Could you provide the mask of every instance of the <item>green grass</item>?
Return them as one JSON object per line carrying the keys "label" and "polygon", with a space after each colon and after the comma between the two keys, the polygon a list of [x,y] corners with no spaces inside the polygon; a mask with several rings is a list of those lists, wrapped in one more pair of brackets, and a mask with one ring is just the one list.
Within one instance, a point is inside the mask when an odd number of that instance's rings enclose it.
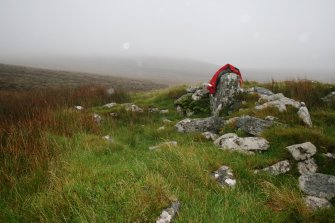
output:
{"label": "green grass", "polygon": [[[322,172],[330,174],[334,170],[335,165],[321,157],[320,152],[333,151],[335,143],[334,132],[334,124],[326,127],[326,123],[333,121],[334,111],[328,110],[317,111],[312,108],[312,118],[316,126],[310,129],[303,126],[293,118],[294,111],[289,109],[285,114],[274,113],[284,122],[290,122],[290,126],[284,129],[276,127],[266,131],[263,135],[271,144],[269,151],[251,156],[220,150],[211,142],[201,138],[199,134],[185,134],[176,132],[174,124],[182,118],[175,112],[173,102],[184,93],[183,86],[170,89],[132,94],[130,100],[146,109],[143,114],[130,113],[119,107],[109,109],[98,106],[93,107],[82,113],[66,109],[53,113],[52,128],[43,129],[43,142],[54,150],[52,158],[43,166],[25,174],[10,176],[6,184],[1,183],[0,222],[154,222],[164,208],[177,198],[182,204],[179,215],[174,222],[335,222],[335,208],[314,212],[309,211],[303,204],[303,194],[299,191],[296,168],[285,175],[271,176],[265,173],[255,175],[252,170],[267,166],[284,159],[292,159],[284,147],[309,140],[319,148],[316,158]],[[212,179],[210,173],[223,165],[231,166],[238,183],[235,188],[222,188]],[[166,147],[152,151],[147,147],[171,140],[179,142],[177,147]],[[248,114],[259,116],[271,115],[276,111],[268,110],[258,114],[251,108],[255,105],[251,103],[245,106]],[[93,112],[100,114],[104,118],[100,126],[85,119]],[[147,113],[149,107],[171,110],[167,115]],[[101,137],[108,134],[112,137],[113,142],[106,141]],[[119,117],[110,117],[109,112],[119,112]],[[164,124],[163,118],[173,120],[172,124]],[[225,131],[233,131],[233,128],[226,127]],[[166,130],[156,131],[164,125]],[[240,115],[238,111],[230,116]]]}

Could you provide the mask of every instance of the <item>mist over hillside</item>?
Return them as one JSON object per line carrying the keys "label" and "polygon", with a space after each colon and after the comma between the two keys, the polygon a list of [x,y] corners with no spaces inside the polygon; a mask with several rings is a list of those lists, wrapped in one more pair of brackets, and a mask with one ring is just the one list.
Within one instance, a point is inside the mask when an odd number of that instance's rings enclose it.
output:
{"label": "mist over hillside", "polygon": [[[155,82],[172,85],[182,83],[195,83],[208,81],[218,69],[230,61],[223,61],[222,64],[215,64],[202,61],[184,58],[138,56],[128,57],[121,56],[101,57],[32,57],[28,58],[2,59],[0,62],[19,65],[30,66],[41,68],[91,73],[138,79],[151,80]],[[240,69],[245,80],[250,80],[254,81],[267,82],[273,80],[310,79],[325,82],[335,82],[335,77],[329,72],[323,70],[285,69],[274,69],[260,68],[252,68],[244,67],[243,64],[232,64],[236,66]]]}

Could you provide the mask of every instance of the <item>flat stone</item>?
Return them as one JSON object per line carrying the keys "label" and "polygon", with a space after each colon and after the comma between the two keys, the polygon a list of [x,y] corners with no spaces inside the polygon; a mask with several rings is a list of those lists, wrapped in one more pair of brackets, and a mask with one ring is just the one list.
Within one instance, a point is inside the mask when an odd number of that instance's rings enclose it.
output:
{"label": "flat stone", "polygon": [[178,213],[180,209],[181,205],[182,204],[178,201],[174,201],[171,205],[171,206],[163,210],[160,216],[156,221],[156,223],[168,223],[172,222]]}
{"label": "flat stone", "polygon": [[230,167],[226,166],[221,166],[220,168],[212,173],[213,178],[222,186],[224,187],[228,186],[229,187],[234,187],[236,184],[236,179],[235,179],[232,171]]}
{"label": "flat stone", "polygon": [[315,146],[310,142],[304,142],[306,143],[292,145],[287,147],[286,147],[292,155],[294,159],[298,161],[300,160],[304,160],[308,159],[313,156],[316,152],[317,150]]}
{"label": "flat stone", "polygon": [[305,204],[309,207],[314,210],[321,209],[327,209],[332,207],[331,203],[326,199],[313,196],[307,196],[305,199]]}
{"label": "flat stone", "polygon": [[291,170],[291,165],[289,161],[287,160],[283,160],[285,161],[281,161],[270,166],[262,169],[260,170],[255,170],[254,173],[265,172],[267,172],[273,175],[277,175],[285,173]]}
{"label": "flat stone", "polygon": [[300,176],[299,179],[299,186],[302,191],[309,195],[318,197],[323,198],[330,199],[334,197],[335,195],[335,176],[318,173],[314,173],[310,174],[305,174]]}
{"label": "flat stone", "polygon": [[223,118],[217,117],[211,116],[213,117],[204,118],[192,119],[188,118],[181,121],[176,124],[175,126],[178,132],[183,132],[187,133],[192,132],[204,132],[208,131],[212,132],[216,132],[222,127],[224,122]]}
{"label": "flat stone", "polygon": [[259,136],[260,136],[263,131],[275,125],[276,123],[272,121],[265,120],[249,116],[242,116],[238,118],[236,122],[236,126],[237,128],[246,132],[252,135]]}
{"label": "flat stone", "polygon": [[213,140],[213,141],[217,139],[218,137],[218,135],[214,133],[208,131],[203,133],[202,132],[202,136],[203,136],[207,139]]}
{"label": "flat stone", "polygon": [[300,174],[302,174],[315,173],[317,171],[317,167],[318,168],[316,163],[315,162],[314,158],[312,158],[299,162],[298,163],[298,170]]}

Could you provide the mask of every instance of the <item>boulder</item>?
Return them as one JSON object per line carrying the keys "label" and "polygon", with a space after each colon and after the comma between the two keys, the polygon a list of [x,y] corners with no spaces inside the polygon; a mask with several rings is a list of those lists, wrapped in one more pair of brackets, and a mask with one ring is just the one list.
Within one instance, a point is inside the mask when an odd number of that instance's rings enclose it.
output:
{"label": "boulder", "polygon": [[163,147],[172,147],[177,146],[177,142],[175,141],[170,141],[162,143],[161,143],[157,145],[153,146],[151,146],[150,145],[149,150],[154,150],[159,149]]}
{"label": "boulder", "polygon": [[329,103],[335,102],[335,91],[328,94],[328,95],[322,98],[321,98],[324,102]]}
{"label": "boulder", "polygon": [[286,147],[292,155],[294,159],[298,161],[301,160],[305,160],[310,158],[315,154],[317,150],[315,146],[310,142],[304,142],[306,143],[292,145],[287,147]]}
{"label": "boulder", "polygon": [[331,204],[327,199],[317,197],[313,196],[307,196],[305,199],[305,204],[310,208],[314,210],[321,209],[326,209],[331,208],[332,205]]}
{"label": "boulder", "polygon": [[174,201],[171,205],[171,206],[163,210],[160,216],[156,221],[156,223],[168,223],[172,222],[178,213],[181,206],[181,203],[178,201]]}
{"label": "boulder", "polygon": [[304,123],[310,127],[312,127],[312,123],[310,115],[308,110],[306,106],[305,107],[305,103],[301,102],[301,106],[298,111],[297,113],[299,117]]}
{"label": "boulder", "polygon": [[218,135],[214,133],[208,131],[203,133],[202,132],[202,136],[207,139],[213,140],[213,141],[217,139],[218,137]]}
{"label": "boulder", "polygon": [[176,127],[178,132],[187,132],[185,133],[194,132],[205,132],[207,131],[216,132],[218,131],[220,127],[222,127],[224,122],[223,118],[217,117],[212,116],[212,117],[205,118],[201,118],[193,119],[187,118],[177,123],[175,126]]}
{"label": "boulder", "polygon": [[245,138],[239,137],[233,133],[230,133],[223,135],[214,141],[214,144],[220,147],[225,150],[230,150],[242,152],[246,152],[246,153],[250,154],[250,152],[260,151],[267,150],[269,147],[269,142],[263,138],[259,137],[243,137]]}
{"label": "boulder", "polygon": [[309,174],[305,174],[300,176],[299,179],[299,186],[302,191],[309,195],[327,199],[332,199],[335,195],[335,176],[318,173],[313,173]]}
{"label": "boulder", "polygon": [[314,160],[314,158],[310,158],[312,159],[303,160],[305,161],[298,162],[298,170],[300,174],[316,173],[314,172],[316,172],[318,167],[317,166],[317,165]]}
{"label": "boulder", "polygon": [[277,175],[285,173],[291,170],[291,165],[289,161],[287,160],[283,160],[285,161],[281,161],[270,166],[262,169],[260,170],[255,170],[254,173],[265,172],[267,172],[273,175]]}
{"label": "boulder", "polygon": [[260,136],[263,131],[275,125],[276,123],[272,121],[265,120],[249,116],[240,116],[236,122],[236,127],[241,130],[255,136]]}
{"label": "boulder", "polygon": [[234,177],[232,170],[227,166],[221,166],[220,168],[212,173],[213,178],[223,187],[227,187],[226,186],[230,187],[234,187],[236,183],[236,179]]}
{"label": "boulder", "polygon": [[231,106],[233,106],[236,102],[235,96],[241,91],[240,88],[239,78],[240,78],[237,74],[233,73],[226,73],[221,76],[217,85],[215,93],[210,95],[210,103],[212,114],[212,115],[217,116],[219,116],[221,110],[229,110]]}

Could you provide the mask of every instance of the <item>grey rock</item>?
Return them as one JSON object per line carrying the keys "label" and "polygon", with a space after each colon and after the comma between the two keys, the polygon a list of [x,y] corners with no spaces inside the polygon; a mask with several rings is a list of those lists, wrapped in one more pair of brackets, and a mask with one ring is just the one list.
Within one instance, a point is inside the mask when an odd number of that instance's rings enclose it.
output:
{"label": "grey rock", "polygon": [[195,91],[192,95],[192,100],[196,101],[201,99],[202,98],[207,94],[209,93],[207,91],[206,93],[203,89],[199,89]]}
{"label": "grey rock", "polygon": [[179,104],[176,108],[176,112],[181,115],[183,115],[183,109]]}
{"label": "grey rock", "polygon": [[266,116],[264,119],[268,121],[276,121],[279,119],[277,117],[271,116]]}
{"label": "grey rock", "polygon": [[172,147],[177,146],[177,142],[175,141],[170,141],[162,143],[161,143],[157,145],[153,146],[151,146],[150,145],[149,150],[154,150],[159,149],[163,147]]}
{"label": "grey rock", "polygon": [[298,163],[298,170],[300,174],[316,173],[314,172],[316,172],[318,167],[317,168],[317,164],[316,164],[314,159],[312,158],[299,162]]}
{"label": "grey rock", "polygon": [[203,135],[206,139],[210,139],[214,141],[215,140],[218,138],[218,135],[214,133],[208,131],[203,133],[202,132],[202,137]]}
{"label": "grey rock", "polygon": [[205,131],[217,132],[221,126],[223,126],[224,121],[223,118],[217,117],[212,116],[212,117],[205,118],[201,118],[193,119],[187,118],[177,123],[175,126],[176,127],[178,132],[187,132],[185,133],[194,132],[207,132]]}
{"label": "grey rock", "polygon": [[335,159],[335,154],[329,153],[323,153],[322,155],[329,158],[334,159]]}
{"label": "grey rock", "polygon": [[143,112],[143,109],[136,105],[131,103],[126,103],[121,105],[124,107],[125,107],[126,111],[136,112],[141,113]]}
{"label": "grey rock", "polygon": [[111,103],[105,104],[103,107],[111,108],[117,105],[118,104],[113,102]]}
{"label": "grey rock", "polygon": [[82,106],[74,106],[75,109],[79,111],[83,110],[85,108]]}
{"label": "grey rock", "polygon": [[310,127],[312,127],[312,123],[310,115],[308,110],[304,103],[302,102],[300,107],[297,113],[299,117],[304,123]]}
{"label": "grey rock", "polygon": [[302,191],[309,195],[318,197],[323,198],[330,199],[334,197],[335,195],[335,176],[318,173],[314,173],[310,174],[305,174],[300,176],[299,179],[299,186]]}
{"label": "grey rock", "polygon": [[332,207],[331,203],[326,199],[313,196],[307,196],[305,199],[305,204],[309,207],[314,210],[321,209],[327,209]]}
{"label": "grey rock", "polygon": [[226,166],[221,166],[220,168],[212,173],[212,177],[223,187],[227,187],[226,186],[230,187],[234,187],[236,184],[236,179],[235,179],[232,171],[230,167]]}
{"label": "grey rock", "polygon": [[329,103],[335,102],[335,91],[328,94],[328,95],[322,98],[321,98],[324,102]]}
{"label": "grey rock", "polygon": [[240,77],[234,73],[228,73],[221,76],[217,85],[216,91],[215,93],[210,95],[210,103],[211,107],[212,115],[217,116],[219,116],[221,110],[225,109],[229,109],[234,103],[235,105],[236,99],[234,98],[240,91],[240,86],[239,81]]}
{"label": "grey rock", "polygon": [[310,142],[304,142],[306,143],[292,145],[287,147],[286,147],[292,155],[295,160],[305,160],[310,158],[315,154],[317,150],[315,146]]}
{"label": "grey rock", "polygon": [[178,213],[180,209],[181,205],[182,204],[178,201],[174,201],[169,208],[164,209],[161,214],[159,218],[156,221],[156,223],[168,223],[172,222]]}
{"label": "grey rock", "polygon": [[261,87],[256,86],[256,87],[251,88],[247,90],[247,92],[251,92],[256,93],[260,95],[267,95],[265,96],[273,95],[274,93],[268,89]]}
{"label": "grey rock", "polygon": [[298,109],[301,107],[300,102],[294,100],[286,97],[281,93],[277,93],[279,94],[268,95],[270,96],[265,95],[261,95],[261,96],[258,103],[261,105],[256,106],[255,109],[260,110],[270,107],[274,107],[276,108],[281,112],[288,110],[286,108],[287,104],[288,105],[292,106]]}
{"label": "grey rock", "polygon": [[259,137],[243,137],[245,138],[239,137],[233,133],[230,133],[223,135],[214,141],[214,144],[219,147],[225,150],[231,150],[241,152],[247,152],[245,153],[251,152],[267,150],[269,147],[269,142],[263,138]]}
{"label": "grey rock", "polygon": [[291,170],[291,165],[289,161],[287,160],[283,160],[285,161],[281,161],[270,166],[262,169],[260,170],[255,170],[254,173],[264,172],[268,172],[273,175],[277,175],[285,173]]}
{"label": "grey rock", "polygon": [[239,118],[236,123],[236,127],[252,135],[259,136],[260,136],[263,131],[275,125],[276,123],[272,121],[265,120],[249,116],[243,116]]}

